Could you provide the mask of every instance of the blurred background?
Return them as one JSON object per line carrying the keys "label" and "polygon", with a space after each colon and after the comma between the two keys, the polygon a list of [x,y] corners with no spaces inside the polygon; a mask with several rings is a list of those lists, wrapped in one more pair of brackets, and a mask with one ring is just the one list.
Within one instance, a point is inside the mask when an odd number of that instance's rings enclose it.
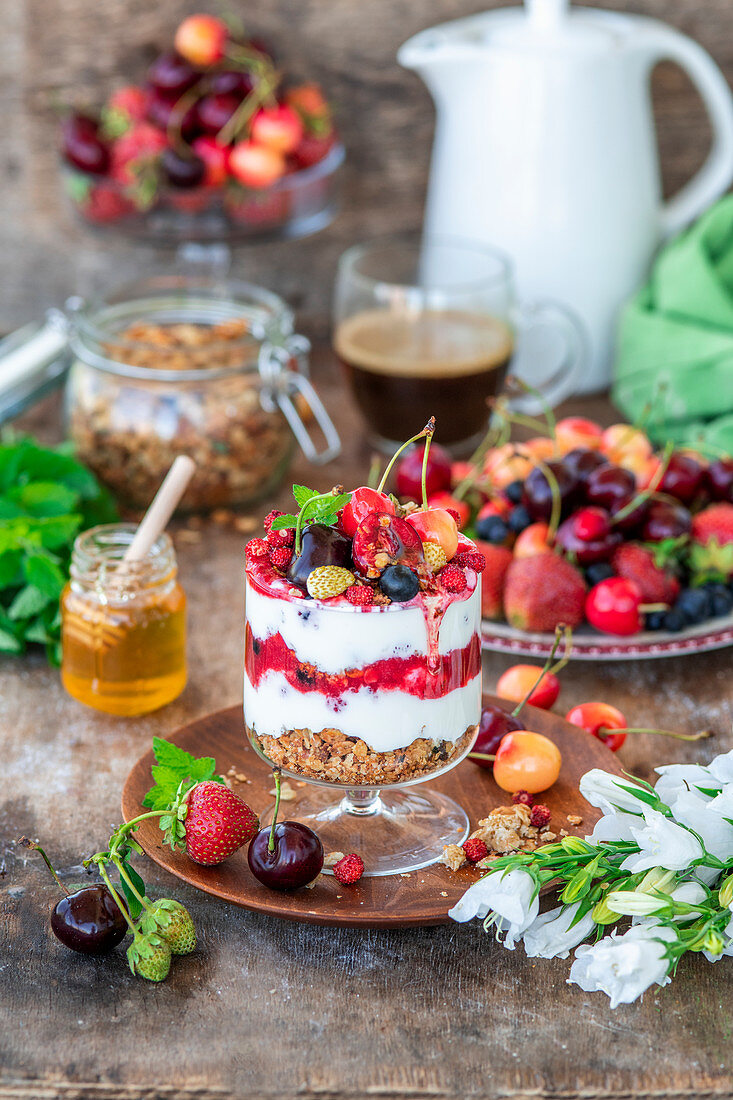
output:
{"label": "blurred background", "polygon": [[[117,282],[165,260],[165,252],[114,238],[97,237],[75,224],[63,198],[58,169],[58,108],[66,104],[81,108],[102,102],[110,87],[141,76],[156,53],[170,42],[173,29],[186,14],[202,9],[227,14],[224,6],[169,0],[153,5],[147,0],[2,0],[3,63],[0,75],[0,116],[4,125],[0,153],[0,186],[3,198],[0,220],[0,332],[40,316],[50,304],[60,304],[69,293],[87,293],[95,284]],[[251,0],[231,7],[246,18],[246,29],[269,42],[288,71],[320,81],[334,105],[338,126],[347,149],[343,211],[328,229],[302,242],[252,245],[235,253],[233,272],[276,290],[299,311],[301,324],[311,336],[325,335],[336,260],[347,244],[382,233],[420,226],[434,119],[432,100],[419,78],[396,64],[397,47],[422,27],[501,5],[484,0],[388,0]],[[697,94],[677,66],[661,64],[654,73],[654,95],[666,194],[673,192],[699,167],[709,146],[709,129]],[[636,0],[632,3],[605,0],[602,7],[656,16],[699,41],[733,83],[733,38],[730,34],[730,0]]]}

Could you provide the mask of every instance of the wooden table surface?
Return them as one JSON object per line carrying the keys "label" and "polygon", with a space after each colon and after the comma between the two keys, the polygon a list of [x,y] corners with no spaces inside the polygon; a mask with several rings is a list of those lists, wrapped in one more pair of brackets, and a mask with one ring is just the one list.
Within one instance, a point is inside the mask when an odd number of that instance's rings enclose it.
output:
{"label": "wooden table surface", "polygon": [[[190,601],[190,682],[181,698],[157,714],[138,720],[117,720],[85,709],[64,694],[57,674],[38,656],[0,662],[0,1098],[148,1100],[239,1096],[315,1100],[367,1097],[383,1100],[430,1100],[479,1096],[524,1098],[721,1097],[733,1095],[731,1036],[733,1025],[733,964],[728,960],[712,966],[701,957],[684,960],[674,983],[612,1013],[605,998],[565,985],[568,962],[529,960],[498,946],[475,925],[388,932],[333,929],[275,921],[206,898],[146,862],[143,872],[152,894],[176,896],[190,908],[200,932],[200,946],[192,956],[177,960],[168,981],[156,987],[131,976],[122,953],[96,961],[69,953],[49,933],[47,914],[56,894],[39,860],[15,845],[21,833],[42,840],[67,882],[80,881],[82,858],[101,847],[120,815],[119,797],[126,774],[153,737],[241,698],[244,536],[208,523],[197,542],[191,533],[176,535],[181,577]],[[649,737],[629,738],[622,754],[625,766],[645,777],[658,762],[703,760],[731,745],[731,650],[665,661],[571,665],[563,678],[562,706],[601,697],[618,705],[634,725],[717,730],[716,741],[693,746]],[[327,488],[334,480],[358,484],[370,459],[358,423],[325,355],[318,370],[324,395],[342,430],[346,450],[341,465],[315,472],[297,460],[293,477]],[[23,423],[52,437],[58,430],[55,402],[49,402]],[[512,658],[487,655],[484,682],[489,690]],[[598,398],[574,404],[609,422],[612,409]]]}

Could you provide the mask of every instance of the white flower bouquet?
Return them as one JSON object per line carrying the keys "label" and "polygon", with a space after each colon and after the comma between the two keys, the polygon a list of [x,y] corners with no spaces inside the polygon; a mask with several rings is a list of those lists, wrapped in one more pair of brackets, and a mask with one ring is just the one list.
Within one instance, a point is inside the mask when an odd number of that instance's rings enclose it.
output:
{"label": "white flower bouquet", "polygon": [[[568,981],[588,991],[604,991],[613,1007],[636,1000],[652,985],[667,985],[684,953],[701,951],[711,963],[733,952],[733,751],[715,758],[708,766],[672,764],[656,769],[660,777],[654,787],[631,777],[626,779],[595,769],[582,776],[579,789],[588,802],[604,811],[592,834],[585,839],[570,836],[532,851],[498,858],[485,876],[471,887],[448,913],[458,923],[481,917],[486,931],[493,927],[499,940],[511,951],[521,940],[529,957],[566,958],[575,950]],[[550,884],[558,886],[560,905],[540,915],[540,889]],[[625,918],[631,918],[631,927],[624,932],[606,930]]]}

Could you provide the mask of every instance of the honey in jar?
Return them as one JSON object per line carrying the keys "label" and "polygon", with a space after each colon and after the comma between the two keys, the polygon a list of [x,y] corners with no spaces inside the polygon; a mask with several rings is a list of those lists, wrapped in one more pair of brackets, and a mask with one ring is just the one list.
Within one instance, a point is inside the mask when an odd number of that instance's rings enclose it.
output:
{"label": "honey in jar", "polygon": [[178,697],[186,683],[185,634],[185,595],[178,582],[175,552],[168,534],[161,534],[143,560],[123,563],[122,558],[136,531],[132,524],[114,524],[95,527],[78,536],[73,549],[69,581],[61,597],[62,625],[62,681],[70,696],[98,710],[122,716],[134,716],[152,712]]}

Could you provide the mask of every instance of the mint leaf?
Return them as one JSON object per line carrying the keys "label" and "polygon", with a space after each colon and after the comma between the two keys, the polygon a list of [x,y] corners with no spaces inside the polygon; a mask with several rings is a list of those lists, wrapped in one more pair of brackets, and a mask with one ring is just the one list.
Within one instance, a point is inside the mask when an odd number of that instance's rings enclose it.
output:
{"label": "mint leaf", "polygon": [[292,489],[294,498],[301,509],[307,501],[318,495],[316,491],[302,485],[293,485]]}
{"label": "mint leaf", "polygon": [[8,610],[8,615],[11,620],[15,621],[29,618],[39,613],[49,603],[49,597],[33,585],[28,585],[21,589],[13,600]]}
{"label": "mint leaf", "polygon": [[25,580],[39,590],[50,599],[58,600],[65,584],[65,577],[58,565],[47,557],[42,555],[30,555],[25,560],[23,568]]}
{"label": "mint leaf", "polygon": [[143,806],[152,809],[166,809],[173,800],[182,782],[186,781],[187,788],[205,780],[223,781],[216,773],[216,761],[211,757],[196,758],[191,754],[172,743],[159,738],[153,738],[153,748],[156,764],[152,766],[151,772],[154,783],[143,799]]}
{"label": "mint leaf", "polygon": [[274,519],[271,525],[271,530],[282,530],[288,528],[293,528],[296,526],[298,517],[291,514],[285,514]]}
{"label": "mint leaf", "polygon": [[8,492],[8,498],[19,505],[26,513],[34,517],[43,518],[62,516],[75,511],[79,504],[80,496],[78,492],[59,483],[48,481],[38,481],[24,485]]}
{"label": "mint leaf", "polygon": [[22,642],[12,634],[0,627],[0,652],[4,653],[13,654],[23,653],[24,648]]}

